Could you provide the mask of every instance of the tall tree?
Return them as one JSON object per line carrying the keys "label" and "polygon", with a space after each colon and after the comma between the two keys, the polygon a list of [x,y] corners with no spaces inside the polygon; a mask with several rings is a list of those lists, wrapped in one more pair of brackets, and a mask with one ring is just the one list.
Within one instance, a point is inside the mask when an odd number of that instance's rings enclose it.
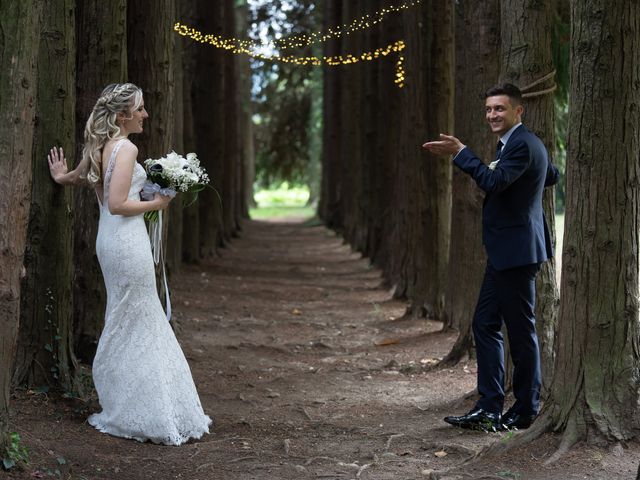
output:
{"label": "tall tree", "polygon": [[[187,43],[175,38],[175,33],[173,38],[173,65],[174,85],[172,94],[174,105],[173,125],[169,126],[173,132],[173,144],[171,148],[177,152],[184,155],[194,150],[185,150],[185,130],[184,126],[185,118],[184,111],[185,107],[184,88],[185,74],[183,64],[184,50]],[[181,198],[170,204],[168,211],[168,241],[166,247],[166,264],[170,273],[178,273],[182,264],[183,240],[183,202]],[[181,19],[185,2],[174,2],[175,14],[174,18]]]}
{"label": "tall tree", "polygon": [[[321,196],[319,206],[319,215],[329,228],[338,229],[342,228],[343,223],[340,205],[340,187],[342,180],[339,174],[340,149],[342,132],[342,118],[339,113],[342,95],[340,87],[340,72],[336,67],[323,66],[323,140]],[[325,0],[323,30],[327,30],[334,25],[339,25],[342,18],[342,9],[343,3],[338,0]],[[324,44],[324,57],[336,57],[340,51],[340,41],[330,40]]]}
{"label": "tall tree", "polygon": [[38,61],[38,67],[48,74],[38,76],[37,113],[38,120],[34,134],[32,195],[28,235],[29,240],[25,253],[26,276],[21,293],[21,328],[15,367],[14,382],[32,385],[55,385],[69,391],[73,390],[75,359],[73,351],[73,304],[72,300],[73,268],[72,260],[73,240],[72,191],[56,185],[51,179],[45,159],[52,145],[64,145],[69,153],[75,150],[75,2],[71,0],[58,1],[46,0],[42,2],[44,11]]}
{"label": "tall tree", "polygon": [[139,150],[139,160],[150,158],[159,158],[173,149],[175,101],[174,88],[175,83],[174,74],[173,52],[175,9],[174,0],[162,0],[152,3],[141,0],[128,0],[127,9],[127,54],[129,79],[143,89],[145,105],[150,114],[144,133],[135,140]]}
{"label": "tall tree", "polygon": [[[361,84],[363,64],[356,64],[341,68],[342,91],[343,95],[340,105],[340,115],[342,119],[342,134],[340,138],[340,160],[341,168],[340,197],[342,201],[341,206],[344,219],[343,233],[345,240],[351,244],[354,249],[361,249],[361,228],[358,221],[361,204],[362,189],[363,149],[361,131],[362,116],[359,106],[361,102],[362,92]],[[341,50],[342,56],[351,55],[357,56],[362,51],[362,34],[343,35]],[[362,2],[363,1],[344,2],[342,9],[342,18],[339,24],[350,24],[354,19],[362,16]]]}
{"label": "tall tree", "polygon": [[[196,65],[194,75],[193,120],[196,146],[196,150],[203,165],[207,170],[212,180],[213,187],[220,193],[224,187],[224,160],[226,136],[225,131],[225,123],[227,119],[224,108],[225,80],[224,56],[230,54],[219,49],[213,49],[206,45],[198,45],[196,52]],[[223,204],[212,190],[204,190],[201,195],[198,204],[199,213],[198,228],[200,248],[199,258],[209,258],[215,256],[218,248],[224,241],[223,209],[227,206]],[[225,10],[223,1],[211,2],[204,0],[199,0],[196,5],[198,23],[204,31],[219,35],[224,35]]]}
{"label": "tall tree", "polygon": [[0,46],[0,68],[3,73],[0,77],[0,192],[0,224],[7,227],[0,229],[0,331],[2,335],[0,339],[0,452],[4,452],[7,441],[9,414],[10,381],[20,315],[20,282],[26,273],[23,264],[31,193],[32,157],[37,79],[37,62],[40,39],[42,4],[38,2],[1,2],[0,7],[0,28],[2,35]]}
{"label": "tall tree", "polygon": [[[553,54],[551,42],[552,34],[552,1],[548,0],[533,3],[527,0],[506,0],[501,3],[501,32],[503,61],[501,75],[501,79],[515,84],[524,90],[524,96],[529,96],[526,100],[524,121],[529,129],[542,139],[551,156],[555,150],[555,137],[553,87]],[[537,280],[536,319],[538,334],[540,342],[543,380],[546,388],[552,378],[555,330],[559,295],[556,279],[556,262],[552,259],[543,264]],[[551,235],[552,243],[555,243],[555,214],[554,187],[545,190],[543,202],[545,214]]]}
{"label": "tall tree", "polygon": [[[76,3],[77,48],[76,53],[77,78],[83,80],[76,83],[76,158],[80,158],[83,142],[84,125],[103,88],[110,83],[121,83],[127,80],[127,57],[126,0],[88,0]],[[79,188],[74,191],[74,239],[75,279],[73,292],[75,321],[74,331],[75,349],[78,358],[87,363],[92,361],[103,324],[106,305],[106,294],[102,276],[95,251],[99,212],[94,189]]]}
{"label": "tall tree", "polygon": [[625,440],[635,435],[637,427],[639,388],[637,372],[640,367],[640,320],[638,312],[640,187],[640,87],[640,6],[637,2],[593,0],[585,1],[572,0],[570,115],[567,168],[567,195],[563,257],[562,296],[560,311],[556,368],[547,418],[555,428],[565,430],[561,451],[582,438],[604,438],[610,440]]}
{"label": "tall tree", "polygon": [[[235,55],[225,54],[223,58],[224,77],[223,92],[224,97],[223,110],[225,117],[224,127],[225,133],[224,154],[218,161],[224,162],[224,168],[222,192],[223,204],[223,237],[226,241],[230,241],[232,235],[236,234],[240,227],[240,218],[238,214],[237,198],[240,191],[242,175],[240,150],[241,146],[239,136],[240,110],[238,88],[238,60]],[[224,18],[223,31],[226,38],[236,38],[236,9],[234,0],[223,0]]]}
{"label": "tall tree", "polygon": [[[498,79],[500,67],[500,8],[498,0],[468,1],[456,2],[456,67],[455,134],[474,149],[482,158],[491,159],[494,152],[494,137],[489,128],[483,126],[486,121],[482,106],[483,92]],[[456,363],[465,355],[470,353],[472,345],[471,324],[487,258],[482,243],[481,213],[483,194],[472,179],[455,167],[453,172],[452,189],[452,218],[450,251],[445,302],[445,328],[457,328],[459,332],[457,340],[445,359],[446,363]]]}
{"label": "tall tree", "polygon": [[640,365],[639,271],[640,165],[640,48],[640,5],[635,2],[594,0],[572,0],[570,113],[568,150],[565,230],[562,261],[563,268],[554,378],[542,417],[520,441],[525,442],[548,429],[564,432],[560,446],[552,461],[578,441],[621,441],[637,435],[640,385],[636,379]]}
{"label": "tall tree", "polygon": [[[174,49],[174,34],[172,28],[174,24],[176,11],[175,0],[162,0],[151,3],[144,0],[127,0],[127,56],[129,79],[143,90],[145,106],[150,115],[146,122],[145,131],[135,142],[139,150],[138,161],[150,158],[160,158],[174,149],[175,119],[176,110],[175,106]],[[163,244],[158,275],[164,275],[160,272],[165,266],[166,245],[171,227],[169,223],[171,208],[163,214]],[[166,295],[164,283],[159,282],[162,299]],[[178,232],[172,232],[172,236],[178,236]]]}
{"label": "tall tree", "polygon": [[398,169],[395,177],[393,202],[395,222],[392,239],[392,265],[390,275],[395,285],[395,296],[410,298],[411,302],[409,313],[415,316],[442,316],[443,312],[450,218],[451,167],[449,162],[426,160],[419,146],[427,136],[452,129],[453,102],[453,15],[451,2],[442,0],[416,6],[404,13],[402,19],[403,37],[406,42],[406,50],[399,55],[406,60],[406,84],[400,93],[401,109],[400,140],[397,146]]}
{"label": "tall tree", "polygon": [[[375,246],[372,255],[372,261],[382,270],[385,285],[389,287],[395,284],[394,260],[397,254],[394,234],[398,224],[399,210],[392,200],[395,186],[394,180],[399,176],[400,160],[398,153],[402,130],[401,119],[403,108],[401,100],[403,92],[391,83],[396,74],[396,66],[391,58],[376,61],[379,78],[377,90],[374,94],[380,99],[380,108],[375,120],[376,151],[375,174],[372,194],[375,199],[371,204],[372,208],[371,214],[375,220],[372,227],[376,241],[369,240]],[[394,15],[380,23],[377,30],[379,41],[375,48],[386,46],[402,38],[403,28],[402,16]]]}
{"label": "tall tree", "polygon": [[[202,99],[195,99],[194,80],[196,76],[196,51],[199,47],[194,43],[178,38],[176,42],[183,54],[176,57],[178,64],[177,68],[181,68],[183,72],[182,79],[182,93],[183,111],[182,132],[184,149],[188,152],[196,152],[197,148],[194,127],[194,101],[202,101]],[[200,256],[199,204],[195,203],[183,209],[182,246],[181,259],[187,263],[196,263]],[[195,24],[196,18],[196,5],[191,2],[176,2],[180,11],[179,19],[186,24]]]}
{"label": "tall tree", "polygon": [[[415,314],[425,314],[441,321],[445,315],[445,296],[450,244],[451,216],[451,187],[452,167],[450,161],[435,161],[423,158],[431,153],[423,153],[418,176],[423,193],[418,217],[419,235],[416,244],[415,262],[417,272],[415,293],[412,298],[412,308]],[[421,48],[419,56],[421,63],[423,99],[421,103],[424,117],[424,136],[435,139],[440,132],[449,132],[453,130],[454,99],[454,60],[455,54],[453,1],[449,0],[436,0],[422,6],[422,21],[420,25]]]}
{"label": "tall tree", "polygon": [[[240,180],[241,184],[239,190],[243,194],[237,196],[238,203],[238,215],[244,218],[249,218],[249,208],[255,205],[253,197],[253,184],[255,180],[255,158],[253,116],[253,107],[251,99],[251,87],[252,83],[251,62],[249,56],[238,56],[238,78],[239,82],[238,89],[240,113],[239,124],[239,131],[241,162],[242,167]],[[247,0],[242,0],[238,8],[236,21],[238,32],[247,32],[249,28],[249,14]]]}

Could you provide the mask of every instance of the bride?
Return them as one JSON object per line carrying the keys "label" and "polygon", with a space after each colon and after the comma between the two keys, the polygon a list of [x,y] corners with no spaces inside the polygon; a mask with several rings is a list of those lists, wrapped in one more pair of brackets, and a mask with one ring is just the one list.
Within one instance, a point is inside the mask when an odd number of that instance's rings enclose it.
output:
{"label": "bride", "polygon": [[209,432],[210,418],[204,414],[187,362],[165,315],[157,294],[153,259],[143,216],[144,212],[166,208],[171,199],[157,193],[151,201],[141,201],[140,192],[146,179],[145,169],[136,161],[138,149],[128,138],[129,134],[142,133],[144,121],[147,117],[141,89],[131,83],[107,85],[96,103],[85,127],[85,142],[82,159],[76,169],[69,172],[63,150],[54,147],[48,156],[51,177],[59,184],[75,184],[87,182],[95,188],[100,207],[100,216],[96,248],[107,291],[107,304],[104,329],[101,335],[93,365],[93,378],[102,411],[89,417],[89,423],[102,432],[121,437],[170,445],[178,445]]}

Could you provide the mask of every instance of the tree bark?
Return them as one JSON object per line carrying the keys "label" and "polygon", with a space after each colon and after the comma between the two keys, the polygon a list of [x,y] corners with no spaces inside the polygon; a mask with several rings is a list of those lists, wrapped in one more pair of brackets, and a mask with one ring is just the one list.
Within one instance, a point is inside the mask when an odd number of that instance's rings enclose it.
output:
{"label": "tree bark", "polygon": [[[240,221],[237,214],[238,210],[237,198],[240,193],[241,169],[240,144],[238,130],[240,115],[238,89],[238,78],[237,59],[236,55],[225,52],[223,59],[224,77],[224,101],[223,105],[225,142],[224,143],[224,156],[217,160],[225,163],[224,170],[222,192],[223,203],[224,207],[222,213],[224,227],[223,232],[223,237],[228,243],[232,236],[236,235],[240,227]],[[225,38],[236,38],[236,13],[234,0],[224,0],[224,26],[223,30]],[[222,128],[222,122],[217,127]]]}
{"label": "tree bark", "polygon": [[[174,0],[161,0],[154,2],[143,0],[128,0],[127,9],[127,35],[128,41],[127,54],[130,80],[143,90],[145,107],[150,116],[145,122],[145,130],[142,135],[134,140],[139,150],[138,163],[150,158],[159,158],[174,150],[175,113],[174,42],[173,28],[176,9]],[[170,229],[170,210],[166,209],[162,214],[165,221],[163,225],[163,249],[158,270],[159,297],[164,301],[166,294],[162,278],[167,244],[174,234],[169,235]]]}
{"label": "tree bark", "polygon": [[[127,80],[127,57],[126,0],[88,0],[76,3],[77,13],[77,47],[76,54],[77,78],[83,80],[76,82],[76,158],[80,158],[84,141],[83,135],[85,123],[103,88],[110,83],[121,83]],[[87,364],[92,362],[103,325],[106,302],[104,283],[95,251],[99,214],[95,191],[88,188],[77,188],[74,193],[74,240],[75,278],[73,295],[74,301],[74,330],[75,352],[79,359]]]}
{"label": "tree bark", "polygon": [[[517,85],[522,89],[554,71],[551,41],[552,33],[552,18],[551,1],[532,2],[528,0],[508,0],[501,2],[502,69],[501,79]],[[537,279],[536,314],[536,321],[541,352],[543,391],[547,390],[553,374],[554,350],[554,343],[559,295],[556,279],[556,262],[552,259],[543,264]],[[525,99],[525,110],[523,121],[529,129],[541,138],[552,157],[555,147],[554,105],[552,93],[548,93]],[[553,244],[555,244],[555,213],[554,188],[546,188],[544,196],[543,205]],[[552,86],[554,83],[552,78],[523,92],[524,95],[540,92]],[[505,370],[509,379],[513,370],[507,367]]]}
{"label": "tree bark", "polygon": [[[395,233],[398,226],[399,210],[392,200],[394,195],[396,179],[400,170],[400,163],[398,148],[401,140],[402,90],[395,87],[392,83],[396,73],[393,58],[387,58],[376,61],[379,74],[379,78],[377,94],[380,99],[380,110],[375,120],[376,124],[377,139],[376,146],[378,161],[380,168],[376,182],[375,193],[376,198],[373,214],[378,217],[378,227],[374,230],[377,237],[378,246],[375,254],[372,258],[373,263],[382,270],[385,286],[390,288],[395,284],[396,274],[394,268],[396,256]],[[385,46],[402,38],[402,16],[391,16],[379,26],[380,46]]]}
{"label": "tree bark", "polygon": [[[418,220],[419,235],[415,244],[416,285],[411,307],[414,314],[442,320],[445,315],[445,296],[450,244],[451,216],[451,190],[452,166],[449,158],[443,159],[423,151],[417,157],[421,196],[421,203]],[[418,66],[422,74],[421,88],[424,130],[417,130],[414,146],[417,152],[423,139],[437,138],[438,133],[453,131],[454,97],[454,56],[455,52],[453,2],[449,0],[437,0],[422,6],[421,49],[423,53],[419,55],[422,64]]]}
{"label": "tree bark", "polygon": [[[342,130],[342,119],[340,112],[342,93],[340,86],[340,74],[337,67],[324,66],[323,71],[323,139],[321,197],[319,207],[319,216],[329,228],[340,230],[343,225],[340,193],[341,189],[340,166],[340,150]],[[325,22],[324,29],[341,24],[343,3],[338,0],[325,0],[324,16]],[[328,40],[324,45],[324,57],[334,57],[340,53],[340,42],[336,40]]]}
{"label": "tree bark", "polygon": [[160,0],[152,3],[142,0],[128,0],[127,11],[128,46],[127,51],[130,81],[142,88],[144,95],[145,107],[149,112],[149,118],[145,123],[145,132],[134,140],[139,149],[139,161],[149,158],[158,158],[167,154],[173,148],[174,138],[174,118],[175,106],[173,93],[175,84],[174,74],[173,51],[174,34],[173,29],[175,10],[174,0]]}
{"label": "tree bark", "polygon": [[[226,136],[224,127],[226,119],[224,108],[225,69],[223,55],[231,55],[227,52],[205,45],[197,45],[196,56],[196,70],[194,74],[194,84],[193,111],[196,152],[210,176],[212,186],[216,189],[220,196],[208,189],[203,191],[198,202],[199,218],[199,228],[200,258],[206,259],[216,255],[218,247],[224,243],[224,228],[223,209],[227,208],[226,204],[221,204],[220,197],[224,198],[224,160]],[[218,35],[224,34],[225,11],[223,2],[212,2],[201,0],[197,3],[197,17],[203,30]]]}
{"label": "tree bark", "polygon": [[[174,84],[172,93],[174,105],[172,132],[173,130],[173,144],[172,149],[181,154],[185,155],[192,150],[185,150],[184,123],[185,119],[184,110],[185,101],[183,93],[184,89],[184,75],[183,60],[185,42],[180,38],[172,31],[173,41],[172,67],[174,78]],[[166,261],[167,269],[171,275],[180,271],[182,263],[183,239],[183,198],[179,197],[170,203],[168,210],[168,231],[166,249],[167,254]],[[181,19],[182,7],[182,2],[174,2],[175,14],[174,19]]]}
{"label": "tree bark", "polygon": [[[239,131],[241,150],[241,186],[238,197],[240,201],[238,214],[243,218],[249,218],[249,208],[255,207],[256,203],[253,197],[253,184],[255,180],[255,156],[253,122],[253,106],[251,97],[252,81],[251,63],[249,56],[238,56],[239,104],[240,110]],[[243,0],[237,13],[238,31],[244,32],[249,30],[248,17],[248,4]]]}
{"label": "tree bark", "polygon": [[75,152],[75,1],[65,0],[62,6],[59,1],[45,0],[43,4],[43,27],[40,39],[38,66],[47,75],[38,75],[37,122],[34,134],[32,198],[31,203],[27,246],[24,260],[27,273],[21,292],[21,324],[13,383],[25,383],[29,386],[40,385],[56,386],[68,391],[74,391],[73,379],[76,362],[73,350],[73,305],[72,296],[73,274],[73,237],[72,190],[58,186],[51,179],[46,159],[52,145],[64,145],[68,152]]}
{"label": "tree bark", "polygon": [[0,68],[3,73],[0,77],[0,192],[0,224],[8,227],[0,229],[0,336],[0,451],[4,452],[7,441],[9,414],[10,382],[20,316],[20,281],[25,274],[23,263],[28,221],[28,210],[31,195],[32,157],[37,77],[37,62],[40,38],[42,4],[38,2],[1,2],[0,7]]}
{"label": "tree bark", "polygon": [[560,453],[578,440],[625,440],[637,434],[639,413],[637,373],[640,367],[639,283],[640,148],[640,6],[637,2],[593,0],[572,0],[570,117],[567,168],[567,197],[563,254],[562,296],[559,315],[555,374],[546,411],[555,429],[565,431]]}
{"label": "tree bark", "polygon": [[[193,107],[195,95],[194,79],[196,75],[196,50],[199,46],[183,38],[177,38],[175,42],[180,44],[182,49],[181,65],[184,72],[182,85],[183,109],[183,142],[185,151],[200,153],[200,158],[204,152],[198,152],[194,128],[194,112]],[[184,208],[183,213],[182,246],[182,261],[191,264],[196,263],[200,257],[200,241],[199,202],[203,201],[204,197],[194,204]],[[195,24],[196,18],[195,4],[184,2],[177,2],[181,12],[180,20],[188,24]]]}
{"label": "tree bark", "polygon": [[[498,0],[468,1],[458,1],[456,8],[456,66],[455,135],[472,148],[482,158],[491,160],[494,152],[494,137],[486,123],[483,106],[484,91],[497,81],[500,64],[500,9]],[[454,167],[452,185],[452,217],[450,250],[445,307],[444,329],[457,328],[459,332],[456,342],[443,361],[452,364],[459,362],[465,355],[471,355],[473,343],[471,325],[486,263],[486,256],[482,243],[482,202],[484,195],[471,178],[458,169]]]}

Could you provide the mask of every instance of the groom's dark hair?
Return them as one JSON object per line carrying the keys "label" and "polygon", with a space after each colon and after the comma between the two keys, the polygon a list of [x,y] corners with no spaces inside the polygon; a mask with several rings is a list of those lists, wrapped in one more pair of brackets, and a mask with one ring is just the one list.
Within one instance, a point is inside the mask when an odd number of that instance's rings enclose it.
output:
{"label": "groom's dark hair", "polygon": [[513,106],[521,105],[523,100],[521,91],[518,87],[510,83],[502,83],[493,86],[486,90],[485,94],[485,98],[501,95],[505,95],[509,97]]}

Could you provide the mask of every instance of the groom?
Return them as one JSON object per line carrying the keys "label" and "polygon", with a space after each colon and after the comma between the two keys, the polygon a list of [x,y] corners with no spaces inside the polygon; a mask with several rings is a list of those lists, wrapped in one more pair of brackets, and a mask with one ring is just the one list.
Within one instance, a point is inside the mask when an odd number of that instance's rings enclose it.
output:
{"label": "groom", "polygon": [[[554,185],[558,179],[558,171],[549,161],[547,152],[541,140],[522,125],[521,118],[524,111],[521,92],[516,86],[506,83],[490,88],[485,94],[485,106],[486,118],[492,131],[499,137],[495,160],[488,166],[455,137],[441,134],[440,140],[426,143],[422,146],[437,155],[455,155],[453,163],[473,178],[477,185],[486,192],[483,208],[483,242],[488,258],[485,272],[473,320],[473,330],[477,354],[479,399],[474,408],[465,415],[444,417],[445,422],[462,428],[493,431],[509,428],[527,429],[538,414],[541,382],[540,357],[535,325],[535,280],[541,264],[552,257],[552,246],[542,206],[543,187]],[[504,357],[502,323],[506,325],[514,367],[513,380],[514,404],[503,416],[504,390]]]}

